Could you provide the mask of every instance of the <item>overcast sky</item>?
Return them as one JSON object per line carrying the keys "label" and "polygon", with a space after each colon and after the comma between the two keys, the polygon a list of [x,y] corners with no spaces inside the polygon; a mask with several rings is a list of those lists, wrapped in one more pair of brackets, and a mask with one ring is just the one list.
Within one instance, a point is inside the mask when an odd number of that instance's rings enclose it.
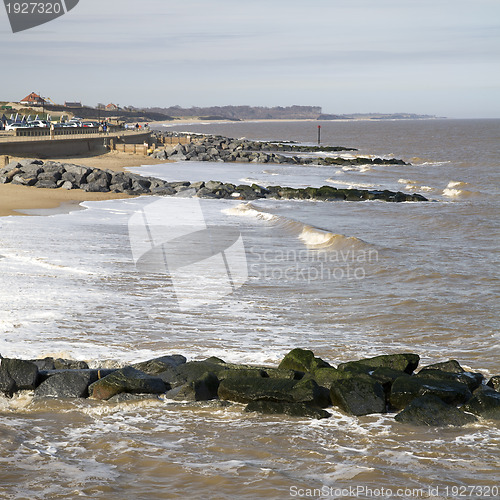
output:
{"label": "overcast sky", "polygon": [[123,106],[170,106],[253,105],[257,106],[318,105],[327,113],[384,112],[407,112],[466,118],[482,117],[500,118],[500,0],[253,0],[244,2],[236,0],[81,0],[73,10],[56,20],[28,31],[12,34],[5,10],[0,5],[0,100],[19,100],[33,90],[57,102],[78,101],[91,105],[113,102]]}

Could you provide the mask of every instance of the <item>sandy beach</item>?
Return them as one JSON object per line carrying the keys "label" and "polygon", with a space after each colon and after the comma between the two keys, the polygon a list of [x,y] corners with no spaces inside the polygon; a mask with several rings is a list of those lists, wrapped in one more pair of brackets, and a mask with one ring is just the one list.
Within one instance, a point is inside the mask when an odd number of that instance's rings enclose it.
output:
{"label": "sandy beach", "polygon": [[[81,201],[96,201],[131,197],[127,195],[114,193],[90,193],[77,189],[70,190],[60,189],[45,189],[9,184],[0,184],[0,216],[25,215],[24,210],[57,208],[64,204],[65,210],[70,209],[73,204],[76,208]],[[123,171],[128,168],[154,164],[165,163],[165,161],[139,155],[113,151],[106,154],[65,158],[59,158],[54,161],[63,161],[63,162],[116,171]],[[11,160],[19,160],[23,158],[11,158]]]}

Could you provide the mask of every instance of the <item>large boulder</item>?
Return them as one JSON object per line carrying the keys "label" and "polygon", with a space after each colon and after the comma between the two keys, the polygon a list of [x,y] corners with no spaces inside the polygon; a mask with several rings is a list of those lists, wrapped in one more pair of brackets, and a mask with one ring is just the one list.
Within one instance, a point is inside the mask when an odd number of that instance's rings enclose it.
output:
{"label": "large boulder", "polygon": [[317,357],[315,357],[313,351],[297,348],[295,348],[285,355],[285,356],[279,365],[279,369],[300,371],[303,372],[312,372],[319,368],[331,367],[328,363]]}
{"label": "large boulder", "polygon": [[206,401],[218,398],[218,394],[219,380],[216,374],[209,372],[207,372],[197,379],[175,388],[167,392],[167,398],[173,399],[179,401]]}
{"label": "large boulder", "polygon": [[365,415],[375,413],[383,413],[386,409],[385,393],[382,385],[378,382],[366,375],[357,375],[338,380],[330,389],[330,395],[332,403],[347,413],[353,415]]}
{"label": "large boulder", "polygon": [[38,386],[35,390],[34,396],[37,398],[84,398],[88,397],[88,386],[98,380],[97,370],[63,370],[58,373],[53,374]]}
{"label": "large boulder", "polygon": [[218,391],[218,395],[220,399],[244,403],[248,403],[252,401],[297,402],[305,403],[312,406],[323,407],[329,404],[328,398],[322,389],[312,380],[297,381],[289,379],[269,378],[246,376],[239,377],[235,376],[227,378],[221,381]]}
{"label": "large boulder", "polygon": [[465,371],[457,360],[450,360],[448,361],[434,364],[423,367],[419,372],[418,375],[428,378],[432,378],[444,380],[455,380],[466,384],[473,391],[482,384],[484,377],[481,373]]}
{"label": "large boulder", "polygon": [[403,353],[399,354],[383,355],[340,364],[338,365],[338,369],[343,370],[350,370],[363,371],[367,373],[377,368],[382,367],[402,371],[411,375],[417,367],[420,359],[419,355],[411,353]]}
{"label": "large boulder", "polygon": [[459,405],[464,403],[470,399],[472,395],[467,385],[453,380],[447,380],[447,381],[421,377],[413,376],[404,376],[396,379],[392,385],[390,395],[390,405],[396,409],[401,409],[405,407],[418,397],[430,394],[440,398],[446,403],[452,405]]}
{"label": "large boulder", "polygon": [[328,418],[332,415],[325,410],[310,406],[304,403],[291,403],[283,402],[261,401],[253,401],[246,406],[245,411],[248,412],[256,412],[271,415],[282,414],[294,417],[300,417],[320,419]]}
{"label": "large boulder", "polygon": [[9,377],[15,382],[15,391],[22,390],[32,390],[36,388],[38,380],[38,368],[36,364],[27,360],[8,358],[2,358],[0,368],[0,373],[3,373],[3,379],[8,381]]}
{"label": "large boulder", "polygon": [[152,375],[156,375],[166,371],[170,368],[174,368],[181,365],[186,363],[186,358],[181,355],[173,354],[175,355],[167,355],[142,362],[136,363],[131,366],[146,373]]}
{"label": "large boulder", "polygon": [[402,411],[395,416],[396,421],[402,423],[420,426],[432,426],[436,427],[447,426],[461,426],[473,423],[477,420],[475,416],[465,413],[453,406],[446,404],[439,397],[428,394],[415,399]]}
{"label": "large boulder", "polygon": [[486,419],[495,420],[500,420],[500,393],[490,389],[483,388],[474,393],[473,398],[468,401],[461,409],[467,412],[472,413]]}
{"label": "large boulder", "polygon": [[193,361],[181,364],[177,366],[168,368],[164,371],[158,373],[158,376],[173,387],[175,387],[198,380],[207,373],[212,373],[216,375],[228,369],[223,362],[221,363],[209,360],[203,361]]}
{"label": "large boulder", "polygon": [[161,378],[152,376],[145,373],[130,366],[115,371],[95,382],[89,386],[89,395],[96,399],[106,400],[117,394],[124,392],[136,394],[159,394],[164,393],[170,388]]}
{"label": "large boulder", "polygon": [[417,378],[421,378],[433,380],[438,380],[446,382],[449,381],[455,381],[467,385],[472,392],[479,387],[485,377],[480,373],[475,373],[463,371],[461,372],[451,372],[438,369],[427,368],[420,371],[416,376]]}

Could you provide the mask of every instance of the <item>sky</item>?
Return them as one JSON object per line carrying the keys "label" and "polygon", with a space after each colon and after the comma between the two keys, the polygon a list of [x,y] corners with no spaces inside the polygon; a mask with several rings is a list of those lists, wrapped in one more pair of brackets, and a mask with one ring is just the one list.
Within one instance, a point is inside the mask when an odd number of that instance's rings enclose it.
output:
{"label": "sky", "polygon": [[250,105],[255,106],[313,105],[322,107],[324,113],[342,114],[375,112],[386,113],[403,112],[461,118],[500,118],[500,0],[253,0],[245,2],[234,0],[81,0],[75,8],[56,20],[29,30],[13,34],[4,8],[0,4],[0,100],[19,100],[34,91],[59,103],[78,101],[93,106],[99,103],[141,107]]}

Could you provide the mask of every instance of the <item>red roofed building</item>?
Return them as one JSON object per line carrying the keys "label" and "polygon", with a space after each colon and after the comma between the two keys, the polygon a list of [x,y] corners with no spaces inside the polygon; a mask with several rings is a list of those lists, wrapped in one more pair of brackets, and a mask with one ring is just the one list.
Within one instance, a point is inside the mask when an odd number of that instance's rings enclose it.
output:
{"label": "red roofed building", "polygon": [[22,104],[34,106],[41,106],[45,105],[46,101],[40,96],[34,92],[33,92],[27,96],[18,103]]}
{"label": "red roofed building", "polygon": [[111,103],[107,105],[106,106],[106,110],[111,111],[118,111],[120,109],[118,105]]}

